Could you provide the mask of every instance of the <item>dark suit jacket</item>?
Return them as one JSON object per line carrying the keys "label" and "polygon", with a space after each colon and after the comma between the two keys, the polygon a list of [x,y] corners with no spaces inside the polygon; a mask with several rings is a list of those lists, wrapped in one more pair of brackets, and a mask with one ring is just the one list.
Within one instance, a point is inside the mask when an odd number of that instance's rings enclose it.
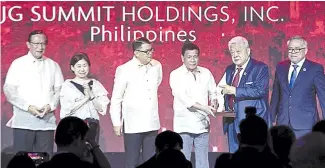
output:
{"label": "dark suit jacket", "polygon": [[70,168],[74,167],[79,168],[100,168],[98,164],[92,164],[88,162],[82,160],[77,156],[71,153],[60,153],[62,154],[57,154],[53,156],[53,158],[49,161],[41,164],[36,168]]}
{"label": "dark suit jacket", "polygon": [[[234,109],[236,113],[236,118],[234,121],[230,121],[226,117],[224,120],[224,132],[227,133],[228,124],[231,122],[234,122],[237,134],[239,132],[239,125],[240,121],[246,117],[245,112],[245,107],[249,106],[253,106],[257,108],[257,115],[261,117],[270,125],[270,115],[268,111],[269,109],[268,99],[269,95],[269,70],[268,66],[264,63],[251,58],[250,59],[244,71],[239,84],[236,90],[236,94],[235,98]],[[226,68],[226,82],[228,85],[232,85],[232,80],[235,74],[236,69],[236,65],[232,64]],[[229,97],[227,94],[225,97],[225,110],[229,111]]]}
{"label": "dark suit jacket", "polygon": [[322,65],[311,61],[306,59],[300,70],[296,80],[292,89],[289,88],[288,75],[291,62],[288,60],[279,63],[276,69],[272,95],[270,105],[271,109],[272,122],[277,121],[277,125],[291,125],[295,129],[312,129],[313,125],[317,122],[318,118],[317,106],[316,99],[316,94],[318,96],[323,114],[323,118],[325,115],[325,82],[324,69]]}

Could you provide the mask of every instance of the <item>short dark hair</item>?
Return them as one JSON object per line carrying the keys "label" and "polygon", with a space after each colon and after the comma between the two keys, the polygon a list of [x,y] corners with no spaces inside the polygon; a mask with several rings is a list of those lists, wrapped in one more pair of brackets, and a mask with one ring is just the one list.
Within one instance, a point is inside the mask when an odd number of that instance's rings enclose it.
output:
{"label": "short dark hair", "polygon": [[133,50],[134,51],[138,50],[141,46],[143,44],[151,44],[151,43],[147,38],[143,37],[137,39],[133,42],[132,46]]}
{"label": "short dark hair", "polygon": [[82,52],[78,52],[80,53],[75,53],[70,60],[70,66],[74,66],[77,62],[83,59],[87,62],[89,66],[91,65],[90,60],[87,54]]}
{"label": "short dark hair", "polygon": [[[241,139],[240,138],[241,143],[251,145],[265,145],[267,141],[268,133],[268,126],[266,122],[260,117],[253,114],[253,113],[254,112],[250,113],[247,114],[245,119],[242,120],[239,126],[240,131]],[[251,110],[247,110],[247,112],[248,112]],[[252,110],[253,109],[249,108],[250,109]]]}
{"label": "short dark hair", "polygon": [[312,129],[313,132],[320,132],[325,133],[325,119],[324,119],[320,121],[315,124]]}
{"label": "short dark hair", "polygon": [[168,130],[166,130],[157,135],[156,139],[155,140],[155,144],[156,148],[160,151],[164,150],[165,147],[168,146],[168,148],[174,148],[178,143],[182,149],[183,147],[183,141],[181,137],[178,133]]}
{"label": "short dark hair", "polygon": [[28,42],[31,42],[31,39],[33,35],[42,34],[46,37],[46,44],[48,44],[48,37],[44,31],[42,30],[35,30],[31,32],[30,31],[28,38]]}
{"label": "short dark hair", "polygon": [[71,145],[74,140],[80,137],[81,137],[83,140],[89,128],[88,127],[86,123],[81,119],[77,117],[72,116],[68,116],[68,117],[63,118],[59,123],[56,130],[55,135],[55,143],[56,143],[58,147],[62,147]]}
{"label": "short dark hair", "polygon": [[244,111],[246,115],[246,117],[252,116],[256,115],[257,110],[256,107],[252,106],[247,106],[246,108],[245,106],[245,111]]}
{"label": "short dark hair", "polygon": [[189,42],[186,43],[185,42],[182,48],[182,55],[184,56],[186,51],[189,50],[198,50],[198,54],[200,54],[200,50],[198,46],[196,44]]}

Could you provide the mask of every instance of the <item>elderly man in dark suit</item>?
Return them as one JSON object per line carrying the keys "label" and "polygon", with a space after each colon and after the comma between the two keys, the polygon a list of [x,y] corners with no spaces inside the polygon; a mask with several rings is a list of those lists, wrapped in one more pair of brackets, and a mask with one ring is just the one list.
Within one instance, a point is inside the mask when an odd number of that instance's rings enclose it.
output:
{"label": "elderly man in dark suit", "polygon": [[[233,153],[238,149],[239,143],[237,138],[237,134],[240,133],[239,126],[240,121],[245,118],[245,107],[250,106],[256,107],[257,111],[256,115],[262,118],[270,125],[269,121],[270,119],[268,111],[269,75],[269,70],[268,66],[264,63],[251,58],[251,51],[247,39],[240,36],[238,36],[231,39],[228,44],[233,63],[226,68],[224,75],[218,85],[222,89],[221,93],[225,95],[224,98],[224,106],[226,111],[233,111],[237,114],[235,119],[230,119],[224,118],[224,132],[227,133],[228,137],[229,152]],[[219,101],[219,105],[223,104]]]}
{"label": "elderly man in dark suit", "polygon": [[307,41],[298,35],[290,39],[287,44],[288,46],[288,58],[290,59],[279,63],[276,68],[274,84],[273,85],[273,91],[270,105],[272,117],[272,121],[274,125],[286,125],[292,128],[297,138],[301,137],[312,130],[313,125],[317,122],[318,118],[316,95],[318,96],[323,114],[325,118],[325,82],[324,69],[322,65],[306,59],[306,55],[308,50]]}

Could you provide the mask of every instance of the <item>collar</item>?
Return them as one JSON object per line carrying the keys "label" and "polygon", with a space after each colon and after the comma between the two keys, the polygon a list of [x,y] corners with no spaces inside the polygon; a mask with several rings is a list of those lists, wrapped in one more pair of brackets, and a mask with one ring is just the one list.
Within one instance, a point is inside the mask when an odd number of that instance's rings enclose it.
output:
{"label": "collar", "polygon": [[[181,70],[185,73],[191,73],[189,72],[193,73],[187,69],[184,63],[181,67]],[[201,71],[201,69],[198,65],[196,69],[194,72],[196,73],[200,73]]]}
{"label": "collar", "polygon": [[140,68],[144,66],[153,66],[152,63],[152,61],[150,62],[146,65],[143,64],[134,56],[133,55],[132,62],[134,62],[134,64],[138,66]]}
{"label": "collar", "polygon": [[305,57],[304,59],[303,59],[299,62],[296,64],[295,64],[291,62],[291,66],[294,65],[298,65],[298,68],[301,68],[306,59]]}
{"label": "collar", "polygon": [[44,56],[43,55],[40,59],[36,59],[31,53],[32,52],[28,52],[27,56],[29,60],[33,63],[35,63],[37,61],[43,61],[47,58]]}
{"label": "collar", "polygon": [[[249,57],[245,64],[244,63],[242,67],[241,65],[242,71],[244,71],[248,64],[248,63],[250,60],[251,59],[250,56]],[[239,68],[240,67],[236,65],[236,69],[235,69],[236,71],[238,67]]]}

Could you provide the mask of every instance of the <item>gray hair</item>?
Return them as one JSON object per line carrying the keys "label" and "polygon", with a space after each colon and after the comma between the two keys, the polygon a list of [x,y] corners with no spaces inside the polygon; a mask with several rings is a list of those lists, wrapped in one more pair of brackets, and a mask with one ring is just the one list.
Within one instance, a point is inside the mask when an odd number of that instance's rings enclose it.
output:
{"label": "gray hair", "polygon": [[289,43],[293,40],[297,40],[301,41],[304,47],[307,48],[308,47],[308,43],[307,42],[302,36],[297,35],[292,37],[287,41],[287,45],[289,45]]}
{"label": "gray hair", "polygon": [[249,44],[247,39],[241,36],[237,36],[233,38],[228,42],[228,47],[230,50],[230,46],[233,44],[242,45],[247,48],[249,48]]}

